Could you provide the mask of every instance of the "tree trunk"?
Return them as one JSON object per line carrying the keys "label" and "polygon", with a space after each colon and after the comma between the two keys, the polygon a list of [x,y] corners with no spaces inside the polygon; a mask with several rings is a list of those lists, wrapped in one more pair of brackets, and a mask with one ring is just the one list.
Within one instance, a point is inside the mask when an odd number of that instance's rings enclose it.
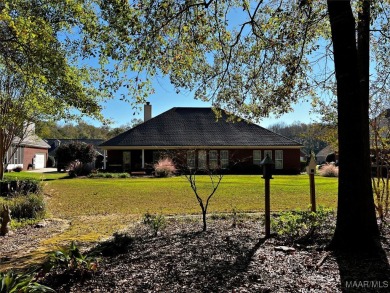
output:
{"label": "tree trunk", "polygon": [[204,233],[207,229],[206,216],[207,212],[206,210],[202,208],[203,224],[203,231]]}
{"label": "tree trunk", "polygon": [[0,131],[0,166],[0,180],[3,180],[4,178],[4,163],[7,150],[5,148],[5,144],[3,132],[0,128]]}
{"label": "tree trunk", "polygon": [[350,1],[328,0],[328,9],[331,26],[337,85],[338,113],[339,169],[338,205],[336,230],[329,248],[336,250],[343,250],[372,251],[379,243],[379,232],[376,220],[371,181],[370,166],[369,121],[369,94],[368,90],[369,56],[369,34],[368,30],[369,22],[369,5],[362,4],[366,10],[362,12],[366,19],[362,18],[359,27],[359,51],[356,46],[355,20],[352,11]]}

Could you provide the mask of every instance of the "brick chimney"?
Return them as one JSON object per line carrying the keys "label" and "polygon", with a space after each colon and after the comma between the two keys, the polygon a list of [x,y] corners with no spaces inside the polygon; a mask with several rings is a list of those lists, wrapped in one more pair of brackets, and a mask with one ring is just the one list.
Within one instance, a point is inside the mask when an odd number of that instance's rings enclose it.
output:
{"label": "brick chimney", "polygon": [[28,137],[29,136],[35,135],[35,123],[31,122],[25,122],[24,125],[24,136]]}
{"label": "brick chimney", "polygon": [[151,119],[152,117],[152,105],[151,107],[150,102],[146,102],[146,104],[144,106],[144,122],[145,122]]}

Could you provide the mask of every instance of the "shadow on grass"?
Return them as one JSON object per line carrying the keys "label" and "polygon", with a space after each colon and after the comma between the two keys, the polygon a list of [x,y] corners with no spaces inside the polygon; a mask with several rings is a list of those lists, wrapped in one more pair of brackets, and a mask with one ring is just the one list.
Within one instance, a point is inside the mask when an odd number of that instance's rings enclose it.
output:
{"label": "shadow on grass", "polygon": [[339,266],[341,285],[342,292],[348,293],[357,292],[390,292],[390,267],[386,253],[384,249],[381,247],[375,255],[365,255],[354,253],[335,253],[336,259]]}

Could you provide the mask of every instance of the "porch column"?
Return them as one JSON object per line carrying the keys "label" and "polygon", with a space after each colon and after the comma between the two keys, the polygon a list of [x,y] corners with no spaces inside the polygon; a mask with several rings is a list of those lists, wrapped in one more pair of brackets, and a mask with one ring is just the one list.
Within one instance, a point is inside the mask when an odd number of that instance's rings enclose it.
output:
{"label": "porch column", "polygon": [[145,167],[145,151],[146,150],[142,149],[142,169],[146,168]]}
{"label": "porch column", "polygon": [[107,150],[103,150],[103,169],[106,170],[106,165],[107,161],[106,160],[107,154]]}

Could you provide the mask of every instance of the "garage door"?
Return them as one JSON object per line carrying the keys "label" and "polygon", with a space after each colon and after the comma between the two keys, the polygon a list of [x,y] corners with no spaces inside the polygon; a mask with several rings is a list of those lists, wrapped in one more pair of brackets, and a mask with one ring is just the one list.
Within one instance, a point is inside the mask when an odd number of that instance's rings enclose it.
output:
{"label": "garage door", "polygon": [[35,169],[41,169],[45,167],[45,154],[36,154],[35,157]]}

